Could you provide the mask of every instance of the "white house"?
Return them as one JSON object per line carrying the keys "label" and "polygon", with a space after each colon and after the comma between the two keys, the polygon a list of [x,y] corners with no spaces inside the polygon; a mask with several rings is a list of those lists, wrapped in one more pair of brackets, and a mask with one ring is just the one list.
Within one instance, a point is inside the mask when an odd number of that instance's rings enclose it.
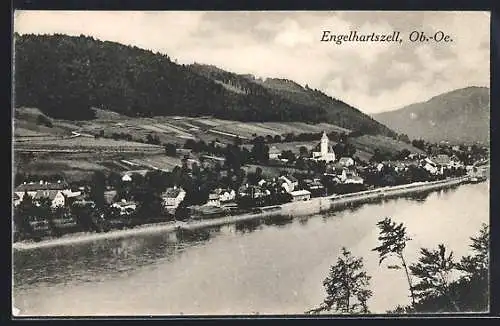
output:
{"label": "white house", "polygon": [[210,193],[212,194],[209,194],[208,200],[206,204],[208,206],[220,207],[221,204],[220,197],[219,195],[215,193]]}
{"label": "white house", "polygon": [[298,186],[298,181],[296,178],[289,176],[281,176],[277,179],[281,182],[281,186],[284,188],[287,193],[289,193],[295,190]]}
{"label": "white house", "polygon": [[440,170],[437,164],[433,161],[428,158],[426,158],[424,159],[423,168],[432,174],[437,174],[441,171]]}
{"label": "white house", "polygon": [[21,197],[15,193],[13,195],[13,202],[14,206],[18,206],[19,205],[21,201]]}
{"label": "white house", "polygon": [[43,190],[57,190],[61,191],[64,195],[68,196],[72,194],[77,194],[72,192],[68,184],[64,182],[59,181],[56,183],[49,183],[42,180],[36,183],[34,182],[27,183],[25,182],[14,189],[14,191],[18,196],[21,201],[25,193],[29,194],[33,198],[35,197],[38,191]]}
{"label": "white house", "polygon": [[163,203],[165,207],[174,209],[178,207],[181,202],[182,202],[186,195],[186,192],[181,188],[173,187],[175,188],[170,188],[166,190],[167,191],[162,194]]}
{"label": "white house", "polygon": [[65,197],[62,192],[63,191],[57,190],[38,190],[33,198],[33,200],[38,204],[36,205],[40,205],[38,203],[41,199],[46,198],[50,199],[52,208],[59,207],[63,207],[65,203]]}
{"label": "white house", "polygon": [[273,159],[279,159],[279,157],[281,154],[280,150],[275,146],[272,146],[269,150],[269,151],[268,155],[270,160]]}
{"label": "white house", "polygon": [[219,198],[220,202],[223,203],[229,202],[235,200],[236,196],[236,194],[235,190],[231,189],[223,189],[219,188],[214,191],[213,194],[215,194],[220,197]]}
{"label": "white house", "polygon": [[364,182],[363,178],[359,177],[356,173],[354,173],[351,171],[350,171],[346,173],[346,177],[344,181],[342,182],[345,184],[363,184]]}
{"label": "white house", "polygon": [[349,167],[354,166],[355,162],[353,158],[349,157],[341,157],[338,162],[341,166],[345,167]]}
{"label": "white house", "polygon": [[341,168],[343,169],[335,169],[334,173],[333,174],[338,181],[339,182],[344,183],[347,179],[347,169],[345,168]]}
{"label": "white house", "polygon": [[312,160],[319,161],[324,161],[327,163],[334,162],[336,158],[335,153],[332,146],[330,145],[328,137],[324,131],[319,145],[319,151],[313,151],[312,155]]}
{"label": "white house", "polygon": [[125,182],[129,182],[133,180],[132,179],[130,175],[128,174],[126,174],[120,179]]}
{"label": "white house", "polygon": [[311,192],[310,192],[307,190],[296,190],[298,191],[293,191],[289,194],[292,195],[292,201],[296,201],[309,200],[311,197]]}
{"label": "white house", "polygon": [[120,215],[130,214],[132,212],[136,210],[137,206],[137,204],[133,202],[128,202],[124,199],[121,200],[123,201],[113,203],[111,206],[119,209],[120,211]]}

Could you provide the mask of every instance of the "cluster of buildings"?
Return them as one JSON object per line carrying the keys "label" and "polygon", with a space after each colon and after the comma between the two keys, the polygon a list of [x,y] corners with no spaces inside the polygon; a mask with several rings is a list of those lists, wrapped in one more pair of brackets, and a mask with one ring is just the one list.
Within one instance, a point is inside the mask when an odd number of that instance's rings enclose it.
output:
{"label": "cluster of buildings", "polygon": [[25,182],[14,189],[13,198],[13,202],[14,206],[18,206],[26,195],[30,196],[35,205],[39,205],[42,199],[47,198],[51,201],[51,206],[54,208],[59,207],[63,207],[71,200],[81,195],[81,191],[73,191],[66,182],[59,180],[55,183],[42,180],[38,182]]}
{"label": "cluster of buildings", "polygon": [[[325,131],[320,141],[312,150],[309,159],[313,161],[322,161],[326,163],[326,170],[323,176],[340,185],[363,185],[365,181],[359,174],[367,169],[380,172],[388,168],[395,173],[402,173],[408,170],[410,166],[421,167],[432,175],[443,175],[448,170],[461,168],[469,170],[473,167],[465,167],[456,156],[440,155],[428,157],[422,154],[411,154],[402,160],[372,163],[367,166],[357,166],[355,160],[350,157],[337,157]],[[289,174],[273,178],[263,178],[255,184],[244,184],[238,189],[217,188],[209,194],[207,202],[201,206],[211,209],[229,207],[235,205],[237,197],[243,197],[255,199],[267,197],[278,194],[288,194],[292,201],[308,200],[313,197],[326,195],[325,186],[320,178],[314,177],[305,178],[300,180]],[[42,198],[48,198],[51,202],[52,207],[63,207],[75,202],[88,203],[83,193],[85,189],[81,187],[76,191],[71,190],[67,183],[60,181],[53,183],[41,181],[21,184],[15,188],[13,201],[15,206],[19,205],[25,195],[29,195],[35,203],[39,203]],[[161,196],[163,206],[167,212],[174,213],[177,208],[186,196],[186,191],[179,187],[172,187],[163,192]],[[105,194],[107,204],[119,210],[120,214],[124,215],[129,214],[136,210],[138,206],[137,202],[122,200],[116,202],[116,191],[108,190]],[[203,164],[224,164],[224,158],[208,155],[204,155],[201,160]],[[132,173],[146,174],[149,170],[136,170],[124,173],[121,179],[123,183],[132,182]],[[269,150],[269,159],[278,159],[280,154],[274,147]]]}

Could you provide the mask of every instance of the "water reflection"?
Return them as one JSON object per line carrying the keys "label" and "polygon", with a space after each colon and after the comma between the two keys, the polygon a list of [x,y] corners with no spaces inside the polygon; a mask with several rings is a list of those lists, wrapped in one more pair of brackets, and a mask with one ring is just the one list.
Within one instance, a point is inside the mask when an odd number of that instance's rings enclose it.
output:
{"label": "water reflection", "polygon": [[220,232],[220,227],[210,227],[210,228],[190,230],[181,228],[176,231],[177,239],[182,242],[187,243],[196,244],[210,240],[211,236],[216,233]]}
{"label": "water reflection", "polygon": [[235,227],[236,232],[243,233],[248,233],[252,232],[256,230],[260,227],[262,223],[260,219],[254,219],[256,220],[251,220],[243,221],[236,223],[234,227]]}
{"label": "water reflection", "polygon": [[135,268],[149,264],[160,258],[170,257],[177,254],[180,248],[168,235],[151,235],[147,237],[131,237],[119,239],[110,239],[71,246],[62,246],[50,248],[42,248],[31,251],[15,251],[13,263],[14,277],[14,284],[21,287],[40,282],[45,283],[53,283],[57,282],[68,283],[83,281],[102,281],[106,279],[109,272],[116,273],[125,273]]}
{"label": "water reflection", "polygon": [[419,193],[411,194],[406,197],[407,198],[414,201],[418,202],[422,202],[426,201],[429,196],[432,193],[430,192],[421,192]]}
{"label": "water reflection", "polygon": [[275,216],[269,217],[264,219],[264,224],[268,226],[273,226],[282,227],[293,222],[293,216],[285,215],[277,215],[279,216]]}

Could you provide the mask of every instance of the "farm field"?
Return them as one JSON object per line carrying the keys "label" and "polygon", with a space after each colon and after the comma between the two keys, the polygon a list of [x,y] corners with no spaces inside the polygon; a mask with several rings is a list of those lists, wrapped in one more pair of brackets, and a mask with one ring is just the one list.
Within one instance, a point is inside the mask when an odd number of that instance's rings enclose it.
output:
{"label": "farm field", "polygon": [[[82,153],[37,153],[30,155],[22,154],[15,151],[14,166],[15,172],[20,172],[28,174],[45,175],[50,175],[57,172],[65,176],[68,181],[84,179],[89,179],[95,171],[101,171],[107,173],[112,171],[119,172],[124,172],[135,168],[121,162],[121,160],[136,161],[139,163],[149,156],[155,157],[155,154],[149,155],[142,153],[100,153],[96,152]],[[143,168],[140,166],[134,169]]]}
{"label": "farm field", "polygon": [[132,158],[127,161],[141,165],[152,168],[156,168],[170,171],[176,166],[182,166],[181,159],[177,157],[170,157],[165,155],[156,155],[146,156],[138,158]]}
{"label": "farm field", "polygon": [[[187,139],[203,140],[208,143],[214,141],[230,143],[238,136],[245,142],[257,136],[277,135],[326,132],[349,133],[349,130],[328,123],[310,124],[299,122],[242,122],[217,119],[209,117],[190,117],[168,116],[149,118],[131,118],[112,112],[96,110],[96,119],[85,121],[69,121],[46,118],[52,123],[52,128],[37,122],[42,114],[39,110],[31,108],[16,108],[14,130],[14,150],[32,149],[41,151],[58,150],[70,152],[68,155],[79,152],[90,157],[94,151],[104,154],[118,153],[129,154],[145,154],[143,158],[134,158],[139,162],[164,169],[171,169],[176,165],[180,165],[180,159],[165,157],[163,146],[153,145],[143,143],[149,134],[159,138],[161,144],[172,143],[182,147]],[[386,137],[365,135],[350,139],[357,149],[356,156],[365,161],[370,159],[377,147],[385,151],[396,152],[406,148],[412,152],[422,152],[409,144]],[[270,143],[281,151],[288,150],[298,153],[300,147],[304,146],[310,150],[317,142]],[[65,165],[69,168],[84,170],[92,168],[110,169],[114,165],[106,160],[102,167],[95,159],[93,163],[100,166],[80,164],[72,162]],[[112,139],[113,134],[121,134],[130,135],[132,141]],[[75,136],[75,132],[82,135],[86,134],[92,137]],[[103,137],[93,138],[92,135],[102,134]],[[251,148],[247,143],[246,147]]]}
{"label": "farm field", "polygon": [[[15,136],[36,146],[52,145],[54,143],[37,143],[34,138],[38,136],[53,136],[55,141],[58,137],[70,136],[72,132],[93,135],[101,135],[105,138],[113,138],[113,134],[121,134],[130,135],[132,142],[143,142],[148,135],[152,134],[159,138],[161,143],[171,143],[183,145],[187,139],[199,139],[209,142],[216,140],[231,141],[237,136],[244,140],[248,140],[257,136],[278,135],[284,135],[288,133],[318,133],[324,131],[349,132],[349,130],[327,123],[321,123],[316,125],[299,122],[243,122],[219,119],[208,117],[186,117],[170,116],[150,118],[133,118],[114,113],[96,109],[96,119],[88,121],[72,121],[49,119],[54,124],[52,128],[37,123],[37,118],[42,114],[39,110],[31,108],[16,108]],[[95,147],[112,146],[119,146],[115,143],[106,145],[101,142],[96,142]],[[70,143],[69,146],[88,146],[82,145]],[[123,146],[133,146],[130,144],[123,144]]]}
{"label": "farm field", "polygon": [[103,138],[93,139],[95,138],[81,137],[76,137],[72,138],[64,138],[56,139],[58,138],[48,139],[32,139],[28,142],[14,142],[14,150],[19,149],[31,148],[40,149],[48,149],[52,150],[59,149],[68,149],[77,151],[80,150],[92,149],[99,150],[114,150],[118,151],[123,150],[134,150],[157,151],[161,151],[164,149],[160,146],[120,140],[115,140]]}

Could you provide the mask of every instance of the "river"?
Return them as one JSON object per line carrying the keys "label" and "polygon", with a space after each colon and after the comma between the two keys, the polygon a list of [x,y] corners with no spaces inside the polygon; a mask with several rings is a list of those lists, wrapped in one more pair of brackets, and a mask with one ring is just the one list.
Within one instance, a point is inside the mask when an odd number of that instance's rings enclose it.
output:
{"label": "river", "polygon": [[302,218],[257,224],[250,222],[198,231],[190,235],[162,234],[143,234],[120,239],[101,240],[74,245],[13,252],[13,304],[21,311],[21,315],[67,316],[215,314],[299,314],[320,304],[325,294],[322,283],[331,264],[335,263],[343,245],[355,255],[363,257],[366,270],[371,277],[373,296],[367,304],[373,313],[383,313],[399,304],[409,304],[406,280],[401,270],[394,270],[378,265],[378,255],[370,250],[377,245],[378,230],[375,223],[387,216],[398,222],[404,222],[412,239],[405,250],[410,263],[416,260],[420,247],[434,248],[441,242],[454,251],[456,258],[469,253],[469,237],[477,234],[482,223],[489,222],[489,181],[483,183],[462,185],[456,188],[433,192],[418,198],[399,198],[346,210]]}

